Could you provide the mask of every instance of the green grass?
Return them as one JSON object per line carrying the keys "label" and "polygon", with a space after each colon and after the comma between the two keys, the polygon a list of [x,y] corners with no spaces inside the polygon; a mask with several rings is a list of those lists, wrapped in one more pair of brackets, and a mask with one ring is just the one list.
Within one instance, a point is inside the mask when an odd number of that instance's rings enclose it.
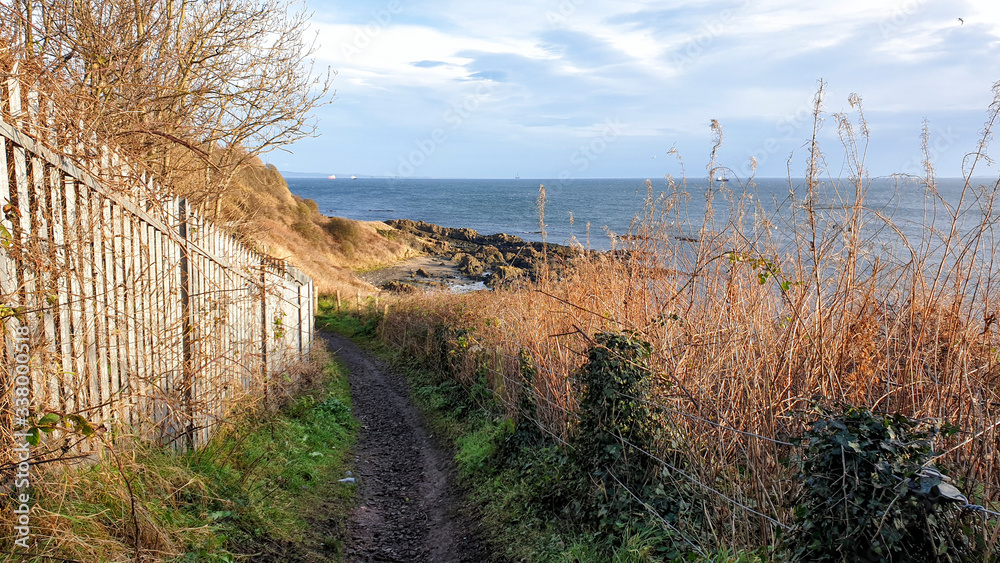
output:
{"label": "green grass", "polygon": [[551,500],[542,498],[551,495],[565,465],[565,455],[555,446],[542,448],[535,452],[523,452],[518,459],[498,468],[499,451],[512,434],[514,424],[502,416],[499,406],[480,384],[467,389],[446,375],[427,368],[416,358],[402,356],[376,339],[378,318],[373,308],[361,317],[351,313],[337,314],[335,299],[320,299],[318,321],[320,327],[350,337],[357,343],[388,361],[407,378],[411,391],[411,398],[421,411],[431,432],[441,437],[452,447],[462,484],[481,516],[493,541],[511,561],[538,562],[608,562],[601,540],[553,518],[550,511],[542,508],[545,502],[560,503],[557,490]]}
{"label": "green grass", "polygon": [[[350,392],[344,367],[338,363],[329,363],[325,370],[326,384],[322,392],[309,394],[300,398],[267,423],[262,423],[245,438],[235,435],[222,443],[239,441],[238,456],[229,463],[229,467],[219,467],[218,456],[207,457],[205,469],[210,472],[222,468],[220,475],[231,474],[216,481],[219,485],[228,489],[237,506],[242,506],[246,517],[242,525],[232,526],[227,532],[235,541],[229,543],[239,545],[280,540],[299,541],[303,539],[308,524],[304,516],[309,514],[325,500],[337,499],[333,505],[342,509],[340,514],[324,514],[323,518],[345,518],[353,495],[353,486],[337,483],[349,466],[347,455],[353,443],[357,424],[351,413]],[[343,559],[342,542],[337,541],[327,546],[331,556]]]}
{"label": "green grass", "polygon": [[473,476],[479,475],[489,470],[489,463],[497,454],[497,449],[503,438],[511,432],[512,426],[507,420],[499,423],[483,422],[479,428],[468,433],[458,435],[455,440],[457,451],[455,458],[462,475]]}
{"label": "green grass", "polygon": [[[370,349],[374,343],[373,339],[379,318],[374,309],[374,302],[369,299],[369,311],[364,315],[350,314],[346,312],[342,313],[337,313],[336,298],[331,296],[321,296],[318,301],[318,311],[316,317],[317,327],[323,330],[334,332],[353,339],[360,345]],[[353,302],[344,301],[344,307],[353,306]]]}
{"label": "green grass", "polygon": [[[38,509],[54,514],[37,520],[35,555],[86,561],[126,561],[134,558],[137,544],[143,556],[158,560],[192,562],[223,562],[253,559],[253,554],[281,553],[285,542],[315,543],[308,535],[310,514],[322,509],[321,520],[345,523],[353,502],[353,486],[337,483],[349,467],[348,453],[354,441],[357,424],[352,415],[346,371],[340,364],[327,360],[315,370],[322,369],[321,383],[313,390],[291,400],[279,411],[250,410],[238,415],[204,449],[180,454],[152,445],[138,445],[86,467],[46,474],[45,490],[38,493]],[[311,547],[333,562],[344,560],[342,533]],[[12,550],[5,540],[0,540],[0,552]]]}

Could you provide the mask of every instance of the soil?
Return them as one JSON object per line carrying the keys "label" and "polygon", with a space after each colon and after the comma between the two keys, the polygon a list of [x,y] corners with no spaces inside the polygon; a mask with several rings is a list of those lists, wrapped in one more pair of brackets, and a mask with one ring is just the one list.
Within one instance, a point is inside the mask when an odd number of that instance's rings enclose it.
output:
{"label": "soil", "polygon": [[410,398],[408,386],[404,378],[354,345],[349,339],[334,335],[324,335],[330,348],[349,368],[354,413],[362,425],[355,450],[356,462],[355,474],[358,484],[357,505],[347,526],[349,536],[346,545],[348,563],[404,562],[453,563],[489,562],[495,560],[479,532],[475,519],[464,506],[461,492],[454,483],[456,472],[452,456],[431,438]]}
{"label": "soil", "polygon": [[310,530],[298,541],[265,539],[245,548],[254,554],[252,560],[267,563],[318,563],[334,560],[337,553],[346,554],[346,563],[499,563],[504,559],[493,554],[479,530],[478,522],[455,483],[456,471],[451,454],[428,433],[416,408],[409,399],[408,386],[404,378],[345,338],[337,335],[319,333],[327,342],[328,348],[348,366],[354,415],[362,425],[355,448],[354,485],[332,482],[321,485],[327,490],[349,486],[358,486],[353,512],[342,495],[320,493],[315,501],[303,507]]}

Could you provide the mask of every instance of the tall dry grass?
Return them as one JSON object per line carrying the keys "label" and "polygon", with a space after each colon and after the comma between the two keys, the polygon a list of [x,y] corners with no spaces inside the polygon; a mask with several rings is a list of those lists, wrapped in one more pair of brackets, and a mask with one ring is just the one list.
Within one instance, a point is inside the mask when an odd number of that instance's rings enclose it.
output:
{"label": "tall dry grass", "polygon": [[[925,196],[928,227],[909,237],[893,219],[890,205],[874,204],[865,160],[869,134],[858,97],[850,98],[855,113],[833,115],[846,157],[845,176],[835,179],[823,172],[827,162],[818,142],[824,117],[819,90],[804,183],[789,182],[789,199],[772,206],[760,201],[753,178],[733,186],[711,182],[722,169],[711,156],[707,205],[695,214],[687,181],[668,178],[668,189],[658,195],[652,189],[628,236],[616,241],[616,249],[580,262],[567,279],[461,296],[414,297],[395,305],[382,327],[385,338],[414,354],[431,355],[467,382],[483,374],[513,414],[522,380],[518,358],[525,351],[539,370],[532,389],[539,424],[559,440],[571,433],[577,393],[573,375],[584,361],[590,336],[599,331],[631,331],[653,345],[654,401],[662,410],[665,430],[653,456],[685,460],[685,474],[671,472],[678,485],[702,492],[696,503],[678,516],[677,529],[719,546],[772,545],[780,528],[790,523],[793,486],[785,460],[795,453],[788,441],[802,430],[815,402],[844,403],[916,417],[935,417],[961,428],[935,460],[975,502],[988,503],[1000,499],[1000,463],[997,456],[1000,418],[1000,336],[995,204],[1000,184],[979,185],[972,181],[1000,110],[1000,88],[988,113],[983,142],[965,159],[965,185],[958,202],[941,196],[929,158],[922,178],[901,178],[900,189],[916,189]],[[448,337],[427,329],[434,326],[451,327]]]}

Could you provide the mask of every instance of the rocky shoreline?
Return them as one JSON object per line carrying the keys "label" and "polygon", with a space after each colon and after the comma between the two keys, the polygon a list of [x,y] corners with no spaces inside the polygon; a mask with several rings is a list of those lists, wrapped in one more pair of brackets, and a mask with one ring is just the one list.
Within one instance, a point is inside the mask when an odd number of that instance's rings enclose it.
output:
{"label": "rocky shoreline", "polygon": [[427,287],[439,287],[466,286],[481,283],[486,287],[493,288],[524,279],[537,281],[547,267],[551,275],[558,277],[578,258],[585,254],[583,248],[547,243],[525,241],[519,237],[502,233],[483,235],[471,229],[443,227],[422,221],[402,220],[389,220],[387,224],[403,234],[416,249],[432,257],[428,268],[415,261],[395,267],[371,273],[365,276],[374,285],[384,290],[405,292]]}

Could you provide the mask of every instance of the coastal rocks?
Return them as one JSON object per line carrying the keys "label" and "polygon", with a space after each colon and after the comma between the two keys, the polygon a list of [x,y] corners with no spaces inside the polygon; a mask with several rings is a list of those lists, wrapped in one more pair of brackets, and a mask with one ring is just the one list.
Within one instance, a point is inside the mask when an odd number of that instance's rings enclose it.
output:
{"label": "coastal rocks", "polygon": [[488,266],[493,266],[505,263],[504,254],[496,247],[491,245],[489,246],[484,246],[481,250],[477,252],[477,258]]}
{"label": "coastal rocks", "polygon": [[414,286],[397,280],[392,280],[381,284],[380,289],[394,293],[405,294],[414,293],[419,290]]}
{"label": "coastal rocks", "polygon": [[474,278],[483,278],[490,287],[520,279],[538,280],[543,263],[547,262],[546,270],[556,277],[561,276],[564,269],[571,266],[574,259],[583,254],[581,249],[560,245],[526,241],[519,237],[502,233],[483,236],[471,228],[448,228],[420,221],[404,220],[391,220],[386,223],[405,233],[413,236],[419,241],[424,251],[431,255],[450,258],[464,274]]}
{"label": "coastal rocks", "polygon": [[482,262],[474,256],[463,253],[459,253],[452,256],[452,261],[458,265],[461,272],[471,277],[476,278],[481,277],[484,271],[484,266]]}
{"label": "coastal rocks", "polygon": [[436,255],[446,254],[451,251],[450,244],[446,241],[438,240],[424,241],[423,247],[423,251],[429,254]]}
{"label": "coastal rocks", "polygon": [[460,229],[451,229],[447,236],[459,240],[474,242],[481,238],[477,231],[466,228]]}
{"label": "coastal rocks", "polygon": [[486,282],[486,285],[491,288],[495,288],[519,280],[524,279],[525,273],[523,270],[516,267],[503,265],[496,268]]}

